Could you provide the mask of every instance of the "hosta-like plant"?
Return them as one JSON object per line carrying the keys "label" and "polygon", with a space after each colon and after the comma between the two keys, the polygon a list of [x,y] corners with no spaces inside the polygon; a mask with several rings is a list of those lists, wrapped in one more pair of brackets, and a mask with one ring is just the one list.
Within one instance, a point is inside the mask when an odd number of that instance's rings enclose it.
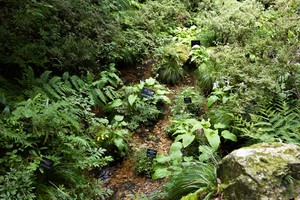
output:
{"label": "hosta-like plant", "polygon": [[[197,140],[199,141],[198,146],[200,155],[197,159],[201,161],[209,160],[212,152],[216,152],[221,142],[219,133],[219,129],[222,129],[221,135],[223,138],[228,139],[233,141],[237,141],[237,137],[233,134],[226,130],[227,127],[223,124],[215,124],[212,129],[210,122],[205,120],[199,121],[195,119],[189,119],[182,121],[174,121],[171,123],[176,125],[173,127],[175,138],[174,142],[171,146],[169,156],[162,155],[158,155],[156,159],[158,163],[154,168],[155,172],[151,178],[158,178],[165,177],[171,175],[175,171],[181,171],[181,167],[176,166],[183,161],[190,161],[195,158],[192,156],[184,156],[182,152],[182,148],[188,148],[191,143]],[[204,142],[208,145],[203,145]]]}

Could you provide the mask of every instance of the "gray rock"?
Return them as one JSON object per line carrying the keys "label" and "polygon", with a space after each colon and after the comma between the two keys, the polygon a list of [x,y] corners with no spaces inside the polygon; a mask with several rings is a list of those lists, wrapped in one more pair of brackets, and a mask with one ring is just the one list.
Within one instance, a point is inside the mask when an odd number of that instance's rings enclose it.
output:
{"label": "gray rock", "polygon": [[300,147],[294,144],[274,143],[270,144],[266,143],[259,143],[261,144],[256,144],[249,147],[242,148],[234,151],[222,159],[218,166],[218,177],[222,180],[221,188],[224,193],[224,197],[229,200],[286,200],[294,198],[295,199],[300,199]]}

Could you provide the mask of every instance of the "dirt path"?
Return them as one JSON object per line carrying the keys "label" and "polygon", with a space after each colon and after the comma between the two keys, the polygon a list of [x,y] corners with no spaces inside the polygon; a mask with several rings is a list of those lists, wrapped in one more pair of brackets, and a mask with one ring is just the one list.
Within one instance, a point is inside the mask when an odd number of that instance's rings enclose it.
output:
{"label": "dirt path", "polygon": [[[114,191],[114,194],[107,199],[112,199],[131,200],[132,198],[126,196],[129,194],[140,194],[144,193],[148,196],[152,193],[161,191],[160,189],[166,181],[166,179],[158,179],[152,180],[152,179],[143,177],[135,173],[135,161],[130,157],[126,156],[122,163],[115,167],[108,168],[110,176],[108,181],[101,185]],[[171,105],[166,105],[166,113],[160,117],[158,121],[152,126],[142,128],[131,136],[131,142],[129,146],[131,150],[142,148],[151,149],[156,149],[158,154],[168,155],[170,147],[173,142],[165,132],[165,130],[170,123],[169,117],[170,113],[169,109]],[[120,69],[123,80],[137,83],[141,80],[143,81],[151,76],[152,63],[150,62],[144,66],[137,66],[137,69]],[[178,90],[183,86],[192,85],[191,78],[188,76],[175,87],[168,87],[169,89],[174,91]],[[172,97],[175,93],[168,95],[171,100]],[[133,154],[133,151],[130,153]]]}

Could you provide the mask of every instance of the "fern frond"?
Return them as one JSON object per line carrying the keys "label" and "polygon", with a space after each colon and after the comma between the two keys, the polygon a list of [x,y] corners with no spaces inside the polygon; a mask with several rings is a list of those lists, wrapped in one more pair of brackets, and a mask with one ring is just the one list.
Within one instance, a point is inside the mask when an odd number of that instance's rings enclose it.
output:
{"label": "fern frond", "polygon": [[73,75],[70,79],[73,85],[76,89],[78,92],[80,89],[80,85],[79,87],[78,80],[81,78],[77,77],[79,76]]}
{"label": "fern frond", "polygon": [[60,99],[60,97],[54,89],[47,83],[48,84],[44,84],[42,87],[43,91],[44,90],[48,97],[48,99],[52,100],[55,99]]}
{"label": "fern frond", "polygon": [[88,85],[91,85],[93,82],[93,78],[90,72],[88,70],[87,75],[87,79],[86,80]]}
{"label": "fern frond", "polygon": [[27,86],[26,84],[27,88],[31,88],[32,86],[33,85],[34,85],[35,80],[34,73],[33,69],[30,67],[29,66],[27,78],[25,82],[26,82]]}
{"label": "fern frond", "polygon": [[53,72],[50,71],[46,71],[42,73],[40,77],[42,83],[46,83],[47,82],[49,78],[51,73]]}
{"label": "fern frond", "polygon": [[68,80],[70,77],[69,72],[64,72],[62,77],[64,81],[65,79],[65,81]]}
{"label": "fern frond", "polygon": [[103,89],[106,96],[107,96],[112,100],[114,100],[117,94],[113,87],[111,86],[107,86]]}
{"label": "fern frond", "polygon": [[63,83],[61,80],[61,78],[57,76],[54,77],[49,80],[49,85],[53,88],[54,88],[55,91],[62,96],[64,96],[65,95],[61,88],[61,87]]}
{"label": "fern frond", "polygon": [[73,135],[69,136],[65,139],[69,140],[70,143],[73,143],[78,144],[84,146],[88,148],[90,148],[89,141],[88,141],[81,137]]}
{"label": "fern frond", "polygon": [[300,144],[300,133],[299,135],[300,127],[300,121],[299,117],[298,108],[292,108],[292,106],[288,104],[286,100],[279,97],[275,104],[268,105],[264,108],[259,108],[258,114],[250,114],[250,121],[248,122],[244,119],[236,117],[235,121],[236,127],[233,127],[243,132],[247,136],[265,141],[273,141],[274,139],[278,139],[285,142],[291,143],[296,143]]}
{"label": "fern frond", "polygon": [[101,90],[99,89],[94,89],[97,95],[98,96],[99,96],[102,101],[106,104],[106,100],[107,100],[105,96]]}

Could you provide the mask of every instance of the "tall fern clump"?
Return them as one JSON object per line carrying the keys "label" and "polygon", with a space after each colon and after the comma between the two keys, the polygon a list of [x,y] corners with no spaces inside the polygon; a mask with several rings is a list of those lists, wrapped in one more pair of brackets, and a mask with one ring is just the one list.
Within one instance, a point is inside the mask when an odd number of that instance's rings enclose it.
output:
{"label": "tall fern clump", "polygon": [[[105,156],[105,149],[94,141],[94,133],[88,132],[86,128],[100,122],[91,111],[94,106],[100,105],[104,106],[115,97],[114,89],[120,80],[114,72],[114,66],[110,64],[109,71],[103,71],[98,75],[102,78],[95,81],[90,72],[85,76],[79,77],[65,72],[62,77],[56,76],[51,77],[51,71],[46,71],[36,78],[30,67],[28,73],[19,81],[23,88],[19,88],[14,93],[6,90],[12,86],[7,83],[1,89],[1,95],[0,146],[1,150],[0,169],[0,181],[3,186],[0,191],[0,196],[5,199],[31,199],[35,198],[42,199],[68,199],[72,198],[87,199],[96,198],[95,194],[103,198],[108,194],[106,190],[100,187],[85,171],[94,167],[103,167],[113,160],[111,156]],[[43,156],[54,161],[54,165],[50,173],[39,166]]]}
{"label": "tall fern clump", "polygon": [[290,105],[287,101],[287,99],[281,98],[279,97],[269,104],[265,106],[259,107],[256,112],[250,115],[250,119],[236,118],[235,123],[236,123],[235,128],[242,132],[242,136],[251,139],[248,141],[257,142],[269,142],[278,141],[287,143],[300,144],[300,133],[299,135],[300,127],[300,118],[299,120],[300,112],[299,105],[298,103]]}

